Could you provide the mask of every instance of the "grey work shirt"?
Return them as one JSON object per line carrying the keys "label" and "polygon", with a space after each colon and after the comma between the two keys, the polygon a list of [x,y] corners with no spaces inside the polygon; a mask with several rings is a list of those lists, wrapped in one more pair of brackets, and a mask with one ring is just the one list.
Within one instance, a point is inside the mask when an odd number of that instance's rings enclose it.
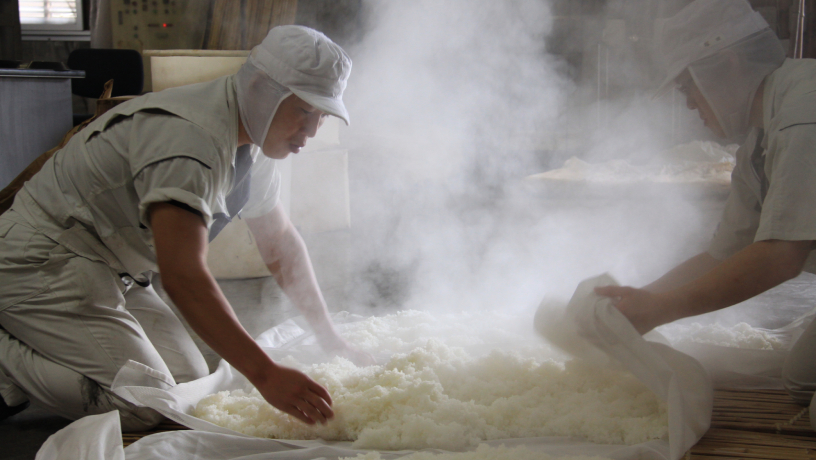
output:
{"label": "grey work shirt", "polygon": [[[809,59],[797,60],[788,59],[766,79],[763,100],[763,129],[753,129],[737,153],[736,166],[732,174],[731,192],[727,201],[721,222],[711,242],[709,253],[722,261],[754,242],[769,240],[816,240],[816,60]],[[816,273],[816,258],[812,252],[805,266],[806,271]]]}
{"label": "grey work shirt", "polygon": [[[233,75],[205,83],[186,86],[149,94],[117,106],[74,136],[64,148],[55,154],[17,195],[13,207],[29,224],[78,255],[106,263],[120,273],[127,273],[138,280],[143,273],[157,270],[147,210],[152,203],[176,201],[199,212],[209,228],[216,213],[227,213],[225,198],[232,186],[239,120]],[[249,200],[241,212],[243,217],[257,217],[272,211],[279,199],[280,176],[273,160],[265,156],[253,145]]]}

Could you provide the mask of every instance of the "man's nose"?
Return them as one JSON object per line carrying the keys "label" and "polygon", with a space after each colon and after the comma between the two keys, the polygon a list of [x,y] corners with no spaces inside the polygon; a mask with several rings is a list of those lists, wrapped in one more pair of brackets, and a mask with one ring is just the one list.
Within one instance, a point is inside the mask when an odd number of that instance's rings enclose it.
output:
{"label": "man's nose", "polygon": [[687,96],[686,99],[686,104],[688,109],[693,110],[697,109],[697,105],[693,98],[691,96]]}

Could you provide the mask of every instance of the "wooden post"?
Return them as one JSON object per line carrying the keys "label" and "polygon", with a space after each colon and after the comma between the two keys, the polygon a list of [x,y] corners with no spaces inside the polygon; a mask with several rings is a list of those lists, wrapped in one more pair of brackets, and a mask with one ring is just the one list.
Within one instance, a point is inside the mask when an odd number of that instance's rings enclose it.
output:
{"label": "wooden post", "polygon": [[261,42],[266,35],[269,29],[277,25],[294,24],[297,10],[297,0],[213,0],[211,4],[211,20],[207,26],[204,45],[206,49],[235,50],[248,50]]}

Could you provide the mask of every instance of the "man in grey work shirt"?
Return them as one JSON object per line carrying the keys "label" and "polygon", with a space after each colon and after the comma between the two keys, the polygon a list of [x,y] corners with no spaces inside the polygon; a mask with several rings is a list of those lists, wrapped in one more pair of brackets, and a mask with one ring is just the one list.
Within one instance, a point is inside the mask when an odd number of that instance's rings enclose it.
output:
{"label": "man in grey work shirt", "polygon": [[[816,272],[812,251],[816,240],[816,76],[816,60],[787,60],[781,45],[762,17],[744,0],[696,0],[666,22],[661,52],[667,57],[669,71],[666,86],[674,82],[686,96],[688,108],[697,110],[707,126],[718,135],[733,139],[746,137],[738,152],[730,193],[721,222],[708,250],[681,264],[656,281],[642,289],[627,287],[602,287],[595,291],[602,295],[618,298],[616,306],[641,333],[671,321],[724,308],[746,300],[797,276],[804,270]],[[786,387],[795,399],[806,404],[811,402],[816,388],[816,323],[810,326],[793,347],[784,366],[783,377]],[[816,427],[816,404],[811,404],[811,419]]]}
{"label": "man in grey work shirt", "polygon": [[307,423],[324,423],[333,416],[329,392],[304,374],[274,363],[244,330],[206,266],[207,244],[229,219],[241,212],[257,241],[261,255],[276,280],[314,328],[324,349],[367,365],[373,358],[349,346],[334,330],[302,240],[279,204],[279,177],[274,161],[298,152],[329,114],[349,121],[341,98],[352,64],[344,51],[321,33],[298,25],[273,28],[236,75],[142,96],[114,108],[79,132],[20,190],[11,209],[0,217],[0,416],[15,413],[33,399],[58,414],[73,419],[118,409],[124,430],[147,429],[160,421],[161,415],[149,409],[134,407],[110,391],[115,375],[124,366],[142,366],[161,385],[172,385],[206,376],[207,366],[181,323],[150,285],[152,274],[160,270],[165,290],[193,329],[215,351],[249,379],[272,405]]}

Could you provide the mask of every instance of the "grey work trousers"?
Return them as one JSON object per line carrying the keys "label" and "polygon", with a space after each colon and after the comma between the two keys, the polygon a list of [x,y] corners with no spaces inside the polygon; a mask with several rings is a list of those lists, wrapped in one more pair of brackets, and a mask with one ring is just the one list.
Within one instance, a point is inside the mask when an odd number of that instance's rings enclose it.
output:
{"label": "grey work trousers", "polygon": [[69,420],[119,409],[123,431],[150,429],[163,418],[151,409],[135,407],[110,391],[113,380],[120,368],[130,360],[144,364],[170,377],[170,384],[194,380],[209,374],[206,362],[181,322],[151,287],[128,286],[108,265],[74,255],[32,227],[2,215],[0,219],[0,395],[8,405],[13,406],[31,399]]}

